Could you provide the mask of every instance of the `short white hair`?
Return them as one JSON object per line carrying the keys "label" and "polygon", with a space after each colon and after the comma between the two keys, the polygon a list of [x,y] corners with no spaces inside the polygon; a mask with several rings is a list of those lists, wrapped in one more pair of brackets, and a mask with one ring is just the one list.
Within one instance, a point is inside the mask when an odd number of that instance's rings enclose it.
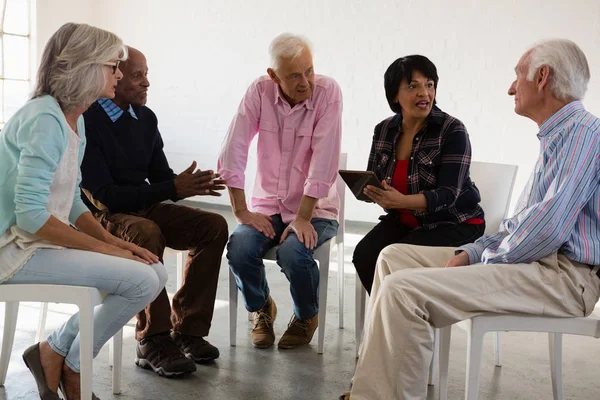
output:
{"label": "short white hair", "polygon": [[289,33],[284,33],[277,36],[270,44],[269,51],[271,58],[272,69],[277,70],[281,59],[290,59],[292,60],[299,56],[305,49],[312,53],[312,45],[306,37]]}
{"label": "short white hair", "polygon": [[69,112],[81,106],[89,106],[101,95],[107,81],[106,68],[103,64],[117,60],[125,60],[128,54],[127,49],[120,38],[113,33],[86,24],[66,23],[53,34],[45,46],[38,71],[37,82],[33,98],[45,95],[49,95],[55,98],[63,110]]}
{"label": "short white hair", "polygon": [[549,86],[553,94],[557,99],[564,100],[582,100],[585,94],[590,77],[590,72],[588,63],[585,55],[578,45],[569,40],[561,39],[554,39],[541,42],[537,44],[531,49],[528,57],[529,65],[529,69],[527,75],[527,79],[532,81],[536,73],[542,66],[547,65],[551,71]]}

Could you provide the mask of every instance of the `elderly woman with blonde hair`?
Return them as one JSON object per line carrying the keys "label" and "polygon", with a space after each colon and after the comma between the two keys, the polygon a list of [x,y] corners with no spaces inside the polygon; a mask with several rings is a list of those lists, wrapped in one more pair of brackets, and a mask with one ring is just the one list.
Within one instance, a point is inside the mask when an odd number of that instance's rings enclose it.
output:
{"label": "elderly woman with blonde hair", "polygon": [[[93,217],[82,202],[80,195],[80,166],[85,145],[85,134],[82,114],[98,97],[112,98],[118,81],[122,76],[118,66],[128,55],[120,38],[109,32],[83,24],[68,23],[62,26],[50,39],[45,48],[39,69],[37,86],[33,96],[6,124],[0,135],[0,284],[44,284],[85,286],[97,288],[108,295],[94,313],[94,357],[104,343],[159,294],[167,281],[166,271],[156,256],[144,249],[110,235]],[[57,393],[59,385],[67,400],[80,400],[78,317],[76,313],[61,327],[52,333],[46,341],[34,345],[25,351],[23,358],[34,377],[42,400],[60,399]]]}

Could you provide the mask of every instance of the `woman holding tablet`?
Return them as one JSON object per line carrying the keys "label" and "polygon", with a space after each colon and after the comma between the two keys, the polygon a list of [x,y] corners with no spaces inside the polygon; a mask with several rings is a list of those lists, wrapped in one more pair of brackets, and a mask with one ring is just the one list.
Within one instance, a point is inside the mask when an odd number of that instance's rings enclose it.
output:
{"label": "woman holding tablet", "polygon": [[396,59],[383,75],[386,97],[394,115],[379,123],[375,128],[367,170],[374,172],[382,183],[383,189],[368,185],[363,193],[386,211],[381,220],[358,244],[353,255],[353,262],[363,285],[370,294],[376,261],[381,250],[389,245],[399,243],[428,246],[458,246],[472,242],[483,235],[485,229],[484,214],[480,206],[480,193],[470,178],[471,147],[466,129],[462,122],[440,110],[435,102],[438,79],[436,67],[428,58],[420,55],[412,55]]}

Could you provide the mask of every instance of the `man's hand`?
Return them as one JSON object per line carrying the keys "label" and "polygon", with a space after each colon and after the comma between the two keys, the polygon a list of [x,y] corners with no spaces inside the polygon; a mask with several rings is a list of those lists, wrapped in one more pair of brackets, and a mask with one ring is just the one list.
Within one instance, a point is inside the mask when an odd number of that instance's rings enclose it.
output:
{"label": "man's hand", "polygon": [[218,179],[220,174],[216,174],[211,170],[202,171],[196,169],[197,164],[195,160],[185,171],[176,176],[174,182],[178,198],[186,198],[198,195],[202,195],[221,196],[221,194],[217,191],[225,189],[225,181]]}
{"label": "man's hand", "polygon": [[111,235],[111,238],[106,242],[110,245],[115,247],[119,249],[125,250],[135,257],[135,258],[127,256],[126,258],[130,258],[132,259],[139,258],[150,264],[154,264],[159,262],[159,257],[148,250],[138,246],[133,243],[125,241],[121,239]]}
{"label": "man's hand", "polygon": [[249,210],[244,210],[235,214],[236,219],[239,224],[251,226],[263,234],[270,239],[274,239],[275,235],[275,231],[273,226],[271,217],[263,214],[250,212]]}
{"label": "man's hand", "polygon": [[366,186],[363,192],[373,201],[385,209],[391,209],[404,208],[401,206],[404,195],[391,186],[390,186],[384,181],[382,181],[383,189],[370,185]]}
{"label": "man's hand", "polygon": [[454,267],[465,266],[470,265],[470,262],[468,254],[463,251],[453,257],[446,263],[445,267]]}
{"label": "man's hand", "polygon": [[318,240],[318,236],[313,226],[308,219],[301,218],[297,217],[295,220],[290,223],[284,231],[282,235],[280,240],[280,244],[283,243],[286,238],[290,232],[294,232],[297,235],[299,242],[304,244],[306,248],[311,250],[315,248]]}

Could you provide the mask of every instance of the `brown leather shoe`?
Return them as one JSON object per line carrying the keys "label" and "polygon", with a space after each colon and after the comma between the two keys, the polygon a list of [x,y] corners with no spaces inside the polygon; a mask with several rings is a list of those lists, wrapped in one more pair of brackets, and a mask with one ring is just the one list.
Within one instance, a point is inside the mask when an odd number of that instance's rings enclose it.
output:
{"label": "brown leather shoe", "polygon": [[339,400],[350,400],[350,392],[347,392],[345,393],[339,397]]}
{"label": "brown leather shoe", "polygon": [[274,343],[275,337],[273,326],[277,313],[277,308],[273,299],[269,296],[266,304],[258,311],[253,313],[253,321],[254,327],[251,333],[251,338],[253,347],[263,349],[271,347]]}
{"label": "brown leather shoe", "polygon": [[299,320],[294,314],[289,323],[286,331],[281,338],[277,346],[282,349],[292,349],[304,345],[309,344],[311,341],[318,324],[318,314],[312,318],[307,320]]}

